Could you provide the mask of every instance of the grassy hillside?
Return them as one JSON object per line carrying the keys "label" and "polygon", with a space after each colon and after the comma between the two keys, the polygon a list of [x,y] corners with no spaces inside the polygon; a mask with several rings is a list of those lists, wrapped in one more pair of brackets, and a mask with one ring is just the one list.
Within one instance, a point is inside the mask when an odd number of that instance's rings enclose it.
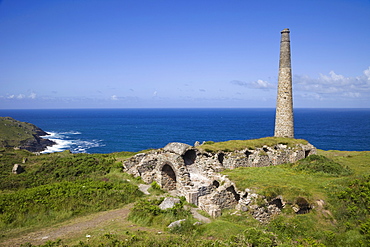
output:
{"label": "grassy hillside", "polygon": [[[120,208],[131,202],[136,202],[127,219],[112,222],[103,226],[97,226],[86,233],[56,241],[50,241],[42,246],[277,246],[370,246],[370,152],[319,151],[318,155],[309,157],[294,164],[287,164],[271,167],[251,168],[241,168],[223,171],[236,185],[239,190],[247,188],[264,196],[268,199],[280,195],[287,204],[280,215],[272,219],[270,223],[263,224],[254,219],[249,212],[237,212],[233,210],[224,210],[222,216],[207,224],[194,225],[195,220],[188,211],[192,207],[182,200],[181,204],[170,210],[160,210],[158,206],[161,201],[161,192],[154,183],[151,190],[160,197],[145,196],[138,189],[137,185],[141,181],[122,172],[122,161],[135,154],[126,152],[107,154],[72,154],[68,152],[46,154],[38,156],[24,150],[2,149],[0,153],[0,245],[4,245],[11,238],[49,226],[50,227],[72,219],[78,220],[98,212]],[[291,207],[300,198],[305,198],[314,207],[308,214],[295,214]],[[10,173],[14,162],[23,165],[26,172],[16,175]],[[180,227],[169,230],[166,224],[177,219],[187,219]],[[131,228],[134,224],[141,228],[140,232]],[[93,237],[87,239],[85,235],[92,233]]]}

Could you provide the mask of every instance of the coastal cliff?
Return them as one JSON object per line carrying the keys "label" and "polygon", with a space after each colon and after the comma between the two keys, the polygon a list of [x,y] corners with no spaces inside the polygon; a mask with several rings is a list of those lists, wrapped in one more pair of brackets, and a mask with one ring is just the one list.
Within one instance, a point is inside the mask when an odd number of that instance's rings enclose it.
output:
{"label": "coastal cliff", "polygon": [[50,140],[40,137],[48,135],[47,133],[38,127],[30,123],[18,121],[10,117],[0,117],[0,146],[5,147],[10,147],[24,149],[33,152],[39,152],[45,150],[47,146],[51,146],[56,143]]}

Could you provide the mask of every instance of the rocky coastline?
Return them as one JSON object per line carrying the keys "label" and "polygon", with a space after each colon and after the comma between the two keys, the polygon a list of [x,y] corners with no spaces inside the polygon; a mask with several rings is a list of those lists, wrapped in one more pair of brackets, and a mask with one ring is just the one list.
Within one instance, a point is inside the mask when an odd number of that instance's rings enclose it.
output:
{"label": "rocky coastline", "polygon": [[7,148],[16,148],[23,149],[27,150],[31,152],[41,152],[45,150],[48,146],[52,146],[56,144],[54,141],[42,137],[50,134],[44,131],[40,128],[30,123],[18,121],[10,117],[0,117],[0,146]]}

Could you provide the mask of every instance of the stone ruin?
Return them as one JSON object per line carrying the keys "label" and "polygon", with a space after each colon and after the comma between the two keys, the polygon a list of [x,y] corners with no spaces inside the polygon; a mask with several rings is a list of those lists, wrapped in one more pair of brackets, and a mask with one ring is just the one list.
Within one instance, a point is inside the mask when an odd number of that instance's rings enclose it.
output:
{"label": "stone ruin", "polygon": [[[221,151],[214,153],[208,152],[196,147],[181,143],[174,142],[168,144],[163,148],[135,155],[123,163],[124,171],[135,176],[140,176],[145,183],[149,184],[155,181],[164,190],[169,192],[173,195],[180,196],[184,196],[188,202],[194,204],[214,218],[221,215],[221,210],[227,208],[236,208],[244,211],[248,210],[247,206],[259,196],[253,193],[248,188],[244,191],[239,191],[234,184],[225,175],[219,174],[222,170],[240,167],[260,167],[276,165],[295,162],[312,154],[316,154],[316,148],[310,144],[296,144],[296,147],[290,148],[283,144],[278,144],[272,147],[265,146],[251,150],[251,149],[229,152]],[[268,215],[277,211],[282,207],[282,200],[277,200],[277,203],[271,203],[265,210],[259,209],[254,210],[256,218],[262,221],[269,217]],[[265,213],[261,219],[257,218]]]}

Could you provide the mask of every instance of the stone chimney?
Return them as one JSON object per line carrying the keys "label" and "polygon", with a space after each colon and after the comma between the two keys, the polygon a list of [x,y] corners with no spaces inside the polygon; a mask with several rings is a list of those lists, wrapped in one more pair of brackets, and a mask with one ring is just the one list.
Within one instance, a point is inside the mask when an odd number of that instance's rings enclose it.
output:
{"label": "stone chimney", "polygon": [[290,32],[287,28],[281,31],[280,55],[279,68],[278,85],[277,100],[275,122],[275,128],[274,137],[285,137],[294,138],[294,131],[293,108],[292,81],[291,64],[290,39]]}

